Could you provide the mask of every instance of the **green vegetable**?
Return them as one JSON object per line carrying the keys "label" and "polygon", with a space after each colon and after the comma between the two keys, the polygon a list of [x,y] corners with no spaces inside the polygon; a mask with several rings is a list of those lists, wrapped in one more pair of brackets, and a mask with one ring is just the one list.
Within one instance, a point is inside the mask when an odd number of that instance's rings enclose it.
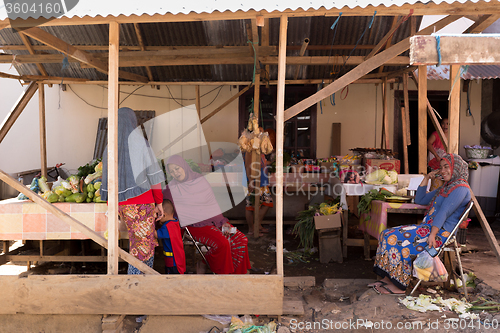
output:
{"label": "green vegetable", "polygon": [[93,184],[95,190],[99,190],[101,186],[102,182],[97,182]]}
{"label": "green vegetable", "polygon": [[54,192],[59,195],[63,195],[61,196],[66,197],[72,194],[73,193],[69,190],[65,188],[62,185],[55,188],[54,187]]}
{"label": "green vegetable", "polygon": [[88,184],[87,187],[87,191],[90,192],[95,192],[95,189],[93,184]]}
{"label": "green vegetable", "polygon": [[44,193],[45,193],[51,190],[50,189],[47,183],[47,178],[44,176],[43,176],[39,179],[38,184],[39,186],[41,191]]}
{"label": "green vegetable", "polygon": [[87,192],[87,197],[89,198],[93,198],[94,196],[94,192],[89,192],[91,191]]}
{"label": "green vegetable", "polygon": [[79,177],[76,175],[72,175],[68,177],[67,180],[69,183],[71,187],[71,191],[74,193],[76,193],[80,192],[79,189],[80,177]]}
{"label": "green vegetable", "polygon": [[382,183],[384,179],[387,175],[387,171],[383,169],[378,169],[366,175],[365,180],[366,183],[373,184],[382,184]]}
{"label": "green vegetable", "polygon": [[391,170],[387,172],[388,175],[391,179],[391,184],[395,184],[398,183],[398,175],[396,171],[395,170]]}
{"label": "green vegetable", "polygon": [[97,160],[92,161],[83,166],[78,167],[78,171],[77,176],[81,178],[83,178],[90,174],[95,172],[96,171],[95,169],[97,165],[101,162],[101,159],[97,159]]}
{"label": "green vegetable", "polygon": [[86,201],[87,203],[91,203],[92,202],[92,198],[88,196],[86,199]]}
{"label": "green vegetable", "polygon": [[41,196],[49,202],[51,203],[58,202],[59,198],[59,196],[50,190],[46,192]]}
{"label": "green vegetable", "polygon": [[371,190],[361,197],[357,207],[358,207],[359,214],[366,214],[368,219],[370,218],[369,214],[371,209],[371,201],[374,200],[383,200],[387,197],[390,197],[394,195],[391,192],[384,189],[380,189],[380,191],[376,190],[377,189],[373,189]]}
{"label": "green vegetable", "polygon": [[63,195],[59,195],[58,202],[65,202],[65,197]]}
{"label": "green vegetable", "polygon": [[101,196],[95,196],[93,200],[95,203],[105,203],[106,201],[101,200]]}
{"label": "green vegetable", "polygon": [[314,235],[315,233],[314,216],[319,206],[310,206],[308,210],[306,210],[299,212],[296,219],[298,220],[293,229],[293,232],[298,236],[300,240],[299,247],[304,245],[304,249],[307,250],[313,247]]}
{"label": "green vegetable", "polygon": [[65,198],[65,201],[68,202],[82,203],[87,198],[87,194],[85,193],[73,193],[73,194]]}

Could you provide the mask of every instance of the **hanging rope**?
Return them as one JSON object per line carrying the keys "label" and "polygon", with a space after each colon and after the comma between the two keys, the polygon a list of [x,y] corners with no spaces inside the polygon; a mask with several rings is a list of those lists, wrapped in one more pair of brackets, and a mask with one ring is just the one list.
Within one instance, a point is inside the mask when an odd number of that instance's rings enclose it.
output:
{"label": "hanging rope", "polygon": [[440,36],[436,36],[436,41],[437,45],[436,46],[438,58],[438,62],[436,66],[437,67],[439,67],[441,64],[442,57],[441,57],[440,40]]}
{"label": "hanging rope", "polygon": [[255,83],[256,68],[257,60],[256,51],[254,45],[255,44],[257,44],[258,46],[259,41],[255,42],[253,42],[248,39],[247,42],[248,43],[251,45],[254,53],[254,63],[253,72],[252,83],[256,84]]}

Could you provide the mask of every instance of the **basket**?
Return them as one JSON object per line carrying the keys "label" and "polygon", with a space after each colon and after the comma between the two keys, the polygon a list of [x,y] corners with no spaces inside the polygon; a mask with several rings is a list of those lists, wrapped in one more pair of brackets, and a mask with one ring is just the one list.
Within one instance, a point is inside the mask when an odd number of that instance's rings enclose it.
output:
{"label": "basket", "polygon": [[469,159],[485,159],[490,154],[491,150],[492,149],[473,148],[465,148],[467,157]]}

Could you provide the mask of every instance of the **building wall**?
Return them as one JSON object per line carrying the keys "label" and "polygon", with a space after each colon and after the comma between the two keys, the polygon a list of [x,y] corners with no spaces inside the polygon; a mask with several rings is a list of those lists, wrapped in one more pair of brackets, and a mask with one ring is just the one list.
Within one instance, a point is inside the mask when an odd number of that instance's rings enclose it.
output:
{"label": "building wall", "polygon": [[[107,91],[104,87],[93,85],[69,85],[66,91],[61,91],[59,84],[46,89],[47,158],[49,167],[58,163],[66,163],[65,167],[71,172],[92,159],[96,136],[98,119],[107,115]],[[342,100],[339,92],[336,95],[334,107],[327,98],[322,102],[323,114],[318,106],[317,157],[327,157],[331,155],[331,139],[332,123],[342,123],[341,151],[343,155],[349,153],[349,148],[362,147],[380,147],[382,116],[382,97],[380,85],[351,84],[346,98]],[[40,168],[38,98],[38,92],[30,102],[0,146],[0,169],[12,174],[17,172]],[[178,103],[192,107],[195,102],[195,88],[191,86],[162,86],[160,90],[145,86],[135,91],[133,96],[128,97],[138,86],[122,86],[120,100],[125,100],[121,105],[137,110],[155,110],[158,116],[181,107]],[[238,102],[234,101],[203,125],[206,142],[238,142]],[[463,145],[479,144],[481,114],[480,85],[474,80],[472,89],[471,104],[474,120],[470,117],[465,117],[466,94],[461,92],[460,153],[464,154]],[[200,86],[201,94],[202,118],[239,91],[227,85],[220,89],[216,86]],[[0,118],[4,119],[21,94],[24,88],[16,80],[0,79]],[[393,90],[389,90],[388,107],[390,142],[392,148],[393,117],[394,111]],[[449,90],[449,81],[429,81],[429,90]],[[0,71],[8,71],[8,65],[2,65]]]}

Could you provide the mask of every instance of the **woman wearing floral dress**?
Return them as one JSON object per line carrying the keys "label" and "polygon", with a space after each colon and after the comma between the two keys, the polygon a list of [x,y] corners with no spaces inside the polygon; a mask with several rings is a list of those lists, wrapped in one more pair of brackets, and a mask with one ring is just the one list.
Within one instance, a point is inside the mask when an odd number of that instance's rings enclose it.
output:
{"label": "woman wearing floral dress", "polygon": [[[458,154],[445,154],[440,161],[441,168],[426,174],[418,189],[415,198],[417,204],[430,205],[422,224],[416,225],[400,226],[384,230],[379,237],[379,244],[377,250],[374,268],[374,272],[383,278],[371,285],[378,293],[391,294],[403,294],[408,286],[411,278],[412,262],[428,243],[431,247],[440,247],[449,236],[471,198],[469,186],[467,182],[468,176],[468,165]],[[428,182],[434,178],[439,171],[445,184],[434,191],[426,192]]]}

